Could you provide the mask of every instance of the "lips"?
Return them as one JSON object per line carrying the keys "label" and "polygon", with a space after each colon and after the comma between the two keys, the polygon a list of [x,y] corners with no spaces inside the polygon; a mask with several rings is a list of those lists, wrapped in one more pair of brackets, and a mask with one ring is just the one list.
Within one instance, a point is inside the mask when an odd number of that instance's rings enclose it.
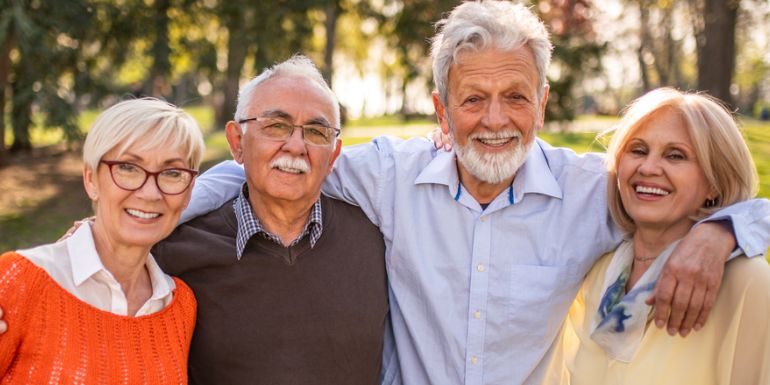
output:
{"label": "lips", "polygon": [[137,218],[144,219],[154,219],[159,217],[162,215],[159,213],[149,212],[145,212],[140,210],[134,209],[125,209],[126,212],[130,215]]}

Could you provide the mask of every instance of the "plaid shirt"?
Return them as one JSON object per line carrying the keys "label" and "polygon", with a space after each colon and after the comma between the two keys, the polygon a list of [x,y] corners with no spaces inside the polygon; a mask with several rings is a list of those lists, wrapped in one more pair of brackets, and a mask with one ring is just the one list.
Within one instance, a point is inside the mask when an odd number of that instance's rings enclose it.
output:
{"label": "plaid shirt", "polygon": [[[237,257],[240,260],[247,243],[254,235],[258,234],[280,245],[283,245],[279,237],[269,232],[263,228],[258,218],[255,216],[250,203],[247,185],[244,183],[240,193],[233,203],[238,226],[236,239]],[[321,203],[319,198],[315,203],[311,209],[308,220],[301,234],[293,241],[289,247],[294,246],[300,242],[305,236],[309,236],[309,241],[312,249],[323,231],[322,222],[322,218]]]}

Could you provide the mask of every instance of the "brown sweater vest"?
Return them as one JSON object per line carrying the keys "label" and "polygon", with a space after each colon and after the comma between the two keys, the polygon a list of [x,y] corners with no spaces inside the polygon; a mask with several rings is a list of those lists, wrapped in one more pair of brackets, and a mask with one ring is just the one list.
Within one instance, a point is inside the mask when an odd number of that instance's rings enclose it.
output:
{"label": "brown sweater vest", "polygon": [[384,259],[385,248],[381,233],[357,207],[322,196],[323,234],[312,249],[306,236],[297,246],[286,248],[258,235],[251,238],[240,261],[235,252],[237,224],[231,200],[219,209],[179,227],[153,251],[160,266],[169,274],[182,278],[193,290],[198,301],[198,317],[190,352],[189,377],[191,384],[298,384],[361,385],[378,383],[387,310],[387,286]]}

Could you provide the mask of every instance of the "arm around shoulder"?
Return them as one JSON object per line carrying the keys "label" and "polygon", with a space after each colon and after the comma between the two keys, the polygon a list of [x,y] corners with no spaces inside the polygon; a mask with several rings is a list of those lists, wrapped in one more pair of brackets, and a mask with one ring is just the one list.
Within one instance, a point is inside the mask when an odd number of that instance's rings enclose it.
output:
{"label": "arm around shoulder", "polygon": [[[323,194],[360,207],[374,224],[380,226],[380,210],[385,187],[393,184],[395,163],[394,155],[395,147],[404,142],[401,138],[390,137],[378,137],[368,143],[345,147],[341,152],[335,163],[333,170],[326,178],[322,187]],[[424,141],[426,145],[430,146],[429,141]]]}
{"label": "arm around shoulder", "polygon": [[219,163],[208,170],[196,178],[191,199],[187,207],[182,214],[179,223],[184,223],[195,217],[203,215],[220,207],[225,203],[238,195],[242,186],[245,181],[245,174],[243,166],[232,160],[228,160]]}

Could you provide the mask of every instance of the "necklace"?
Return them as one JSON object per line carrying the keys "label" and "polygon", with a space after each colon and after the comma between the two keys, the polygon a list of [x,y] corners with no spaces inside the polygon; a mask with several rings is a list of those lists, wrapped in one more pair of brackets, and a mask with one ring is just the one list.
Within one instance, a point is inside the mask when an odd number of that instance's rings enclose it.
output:
{"label": "necklace", "polygon": [[634,258],[632,258],[636,261],[643,262],[654,260],[658,257],[657,256],[647,257],[640,257],[634,256]]}

